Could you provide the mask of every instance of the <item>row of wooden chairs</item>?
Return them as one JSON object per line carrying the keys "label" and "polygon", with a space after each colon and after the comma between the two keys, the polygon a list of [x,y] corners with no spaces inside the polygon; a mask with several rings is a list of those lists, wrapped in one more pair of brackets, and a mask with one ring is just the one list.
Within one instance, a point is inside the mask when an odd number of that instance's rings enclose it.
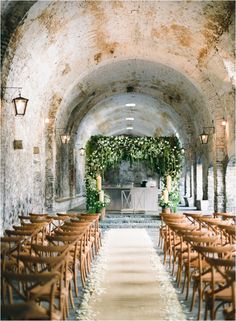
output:
{"label": "row of wooden chairs", "polygon": [[28,216],[19,216],[21,225],[12,227],[14,229],[5,231],[5,236],[1,238],[2,278],[1,276],[2,290],[2,313],[4,317],[8,317],[12,319],[31,320],[57,320],[66,319],[69,314],[69,303],[74,309],[73,290],[77,298],[79,294],[78,274],[80,274],[82,286],[85,286],[86,280],[90,272],[92,260],[98,252],[101,245],[101,233],[99,227],[99,216],[72,214],[59,214],[56,216],[51,216],[47,214],[32,214]]}
{"label": "row of wooden chairs", "polygon": [[[163,248],[164,254],[164,264],[168,264],[171,269],[173,275],[176,275],[177,286],[182,287],[182,292],[186,291],[186,301],[189,297],[190,288],[192,289],[191,312],[195,306],[196,296],[198,292],[198,320],[201,318],[202,306],[205,300],[205,311],[204,318],[207,320],[209,310],[211,319],[214,320],[217,312],[222,305],[224,306],[225,319],[235,318],[235,279],[232,274],[235,268],[235,226],[235,220],[232,215],[224,216],[219,215],[204,216],[200,214],[190,213],[184,214],[161,214],[162,224],[160,228],[159,241],[159,246]],[[215,306],[215,301],[219,302],[219,305]]]}

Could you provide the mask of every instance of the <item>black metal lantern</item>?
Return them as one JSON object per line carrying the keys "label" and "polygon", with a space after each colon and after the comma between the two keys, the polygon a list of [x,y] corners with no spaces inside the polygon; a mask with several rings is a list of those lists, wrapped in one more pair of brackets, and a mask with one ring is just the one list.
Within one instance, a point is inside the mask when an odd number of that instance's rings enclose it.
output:
{"label": "black metal lantern", "polygon": [[[213,119],[212,121],[212,126],[204,127],[203,126],[203,131],[199,136],[200,140],[202,144],[207,144],[208,142],[209,136],[210,134],[214,134],[215,133],[215,129]],[[207,130],[207,132],[204,131]]]}
{"label": "black metal lantern", "polygon": [[28,99],[27,98],[21,97],[21,93],[19,91],[19,97],[13,99],[12,101],[14,105],[15,111],[15,116],[24,116],[25,114],[28,101]]}
{"label": "black metal lantern", "polygon": [[202,144],[207,144],[208,142],[209,135],[203,130],[202,134],[199,135],[200,140]]}

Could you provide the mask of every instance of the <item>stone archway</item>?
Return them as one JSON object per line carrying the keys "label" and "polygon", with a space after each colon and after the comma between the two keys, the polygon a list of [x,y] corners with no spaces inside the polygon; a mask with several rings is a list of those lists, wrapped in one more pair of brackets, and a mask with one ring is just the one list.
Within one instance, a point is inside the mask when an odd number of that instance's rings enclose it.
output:
{"label": "stone archway", "polygon": [[[170,3],[166,2],[124,1],[118,4],[114,1],[32,1],[28,4],[18,1],[3,1],[3,25],[7,20],[7,29],[2,39],[5,53],[2,63],[2,84],[7,87],[16,86],[23,86],[22,94],[29,99],[29,108],[23,120],[14,118],[11,102],[13,93],[9,90],[3,90],[2,113],[3,134],[1,143],[3,152],[2,159],[3,174],[1,180],[2,186],[3,214],[5,226],[10,226],[12,222],[17,221],[20,203],[25,212],[66,210],[80,199],[75,196],[77,182],[74,182],[78,162],[73,162],[74,149],[77,145],[86,143],[90,136],[98,134],[125,134],[117,113],[121,105],[110,104],[117,94],[121,103],[125,95],[134,93],[153,98],[155,102],[150,109],[143,102],[137,114],[139,120],[140,134],[152,134],[161,128],[152,120],[165,111],[166,128],[177,131],[183,145],[189,136],[191,149],[200,151],[197,137],[203,126],[208,126],[214,118],[221,120],[223,107],[227,110],[226,117],[229,124],[227,138],[229,147],[234,143],[234,101],[232,82],[225,67],[225,58],[229,63],[233,62],[234,26],[234,14],[233,3],[221,1],[216,3],[194,2],[185,3],[177,2]],[[56,132],[58,128],[65,128],[71,131],[81,130],[69,147],[68,164],[60,164],[60,144]],[[57,177],[57,170],[60,166],[66,169],[71,180],[66,183],[66,191],[58,194]],[[13,150],[12,145],[13,139],[22,139],[24,147],[23,151]],[[103,104],[112,106],[107,114],[98,108]],[[98,117],[96,122],[85,117],[90,112]],[[38,147],[39,154],[33,154],[34,147]],[[218,122],[215,129],[220,134]],[[50,123],[46,125],[45,118],[49,119]],[[57,201],[57,194],[63,199]],[[175,122],[176,115],[180,121]],[[13,15],[9,22],[9,14]],[[210,146],[206,153],[212,150]],[[219,134],[218,141],[222,140]]]}
{"label": "stone archway", "polygon": [[[140,135],[156,136],[160,135],[165,136],[177,134],[180,138],[183,145],[186,140],[193,139],[200,130],[199,123],[195,123],[193,116],[199,107],[204,105],[202,94],[192,81],[184,74],[170,67],[154,61],[138,59],[129,59],[113,62],[109,62],[96,68],[68,90],[66,98],[60,102],[54,127],[64,128],[77,133],[73,140],[74,144],[69,147],[71,150],[69,155],[73,155],[73,150],[77,146],[84,146],[91,136],[99,134],[104,135],[116,135],[127,134],[124,127],[125,103],[129,100],[136,102],[135,120],[136,124],[133,134]],[[61,157],[60,152],[60,142],[57,138],[55,146],[56,170],[55,191],[62,190],[62,194],[59,192],[60,197],[73,197],[67,191],[63,196],[63,186],[70,186],[70,190],[74,191],[78,190],[67,180],[72,177],[78,187],[77,181],[82,178],[84,170],[81,163],[81,159],[76,151],[74,152],[78,156],[76,162],[70,161],[71,169],[67,166],[61,165],[61,161],[66,162],[70,162],[65,157]],[[180,83],[179,94],[174,93],[172,88],[160,85],[167,83],[169,74]],[[67,168],[68,175],[64,178],[68,181],[64,184],[60,176],[60,168]],[[190,108],[189,94],[191,91],[191,102],[194,96],[194,103]],[[80,183],[80,189],[81,193],[83,189]],[[77,163],[77,168],[72,164]],[[76,174],[75,178],[70,173]],[[194,126],[190,126],[186,124],[194,124]],[[86,89],[89,83],[89,90]],[[155,86],[158,81],[159,86]],[[99,87],[99,92],[95,91]],[[178,95],[182,95],[180,100]]]}

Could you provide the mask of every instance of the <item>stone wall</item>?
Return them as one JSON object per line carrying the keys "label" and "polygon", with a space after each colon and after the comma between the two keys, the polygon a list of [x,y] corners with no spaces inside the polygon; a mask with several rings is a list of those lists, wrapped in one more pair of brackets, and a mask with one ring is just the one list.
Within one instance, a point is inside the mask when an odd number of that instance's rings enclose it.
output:
{"label": "stone wall", "polygon": [[[2,213],[4,228],[8,227],[17,221],[18,214],[31,212],[51,212],[59,208],[56,199],[67,197],[73,199],[82,191],[82,185],[78,180],[81,165],[73,150],[80,141],[81,135],[70,142],[68,155],[63,149],[58,133],[60,129],[67,130],[71,133],[80,131],[83,135],[82,142],[86,142],[93,133],[109,135],[127,133],[124,121],[124,101],[135,93],[137,122],[135,126],[135,134],[147,135],[178,134],[183,144],[189,142],[193,154],[202,155],[214,163],[214,181],[210,182],[208,191],[214,191],[215,205],[222,203],[220,193],[221,187],[211,186],[221,181],[217,179],[216,161],[225,161],[235,155],[234,80],[228,67],[234,60],[234,3],[230,1],[155,2],[151,1],[40,1],[26,5],[26,1],[13,1],[9,11],[4,4],[3,21],[7,28],[2,39],[5,52],[2,68],[2,83],[4,87],[22,86],[22,96],[29,98],[27,113],[23,118],[15,118],[11,101],[18,93],[12,89],[2,89],[1,187]],[[198,138],[203,126],[211,126],[213,118],[217,137],[216,144],[211,140],[208,148],[203,150]],[[23,140],[23,150],[13,150],[13,140]],[[228,120],[227,128],[223,132],[220,123],[223,116]],[[60,208],[75,205],[68,201],[60,203]],[[39,147],[39,154],[34,154],[33,147]],[[45,118],[49,118],[49,123],[45,124]],[[207,170],[204,164],[203,173]],[[206,180],[203,184],[206,191]]]}
{"label": "stone wall", "polygon": [[151,170],[142,162],[136,163],[136,162],[131,165],[128,161],[122,161],[121,164],[114,168],[111,168],[106,171],[104,177],[104,185],[113,186],[131,186],[132,184],[135,186],[141,186],[142,181],[147,180],[149,176],[158,183],[157,184],[160,188],[160,179],[158,175]]}

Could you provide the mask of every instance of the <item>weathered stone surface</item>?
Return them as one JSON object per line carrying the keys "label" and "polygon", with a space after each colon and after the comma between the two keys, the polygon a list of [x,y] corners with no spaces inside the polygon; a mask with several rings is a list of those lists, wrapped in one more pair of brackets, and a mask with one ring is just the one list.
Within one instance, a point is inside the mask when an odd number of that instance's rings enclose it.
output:
{"label": "weathered stone surface", "polygon": [[[196,201],[203,189],[203,198],[209,200],[211,210],[226,207],[236,199],[236,195],[229,196],[230,177],[225,166],[223,172],[217,170],[216,163],[225,164],[225,160],[235,157],[235,80],[232,68],[234,61],[234,1],[226,1],[72,1],[6,1],[2,4],[3,12],[2,47],[5,53],[2,71],[2,84],[7,87],[22,86],[22,96],[29,98],[26,116],[21,119],[14,117],[11,101],[16,94],[13,89],[3,89],[2,114],[1,196],[4,227],[10,226],[21,212],[38,211],[55,211],[81,202],[84,189],[82,181],[84,166],[74,149],[78,146],[84,145],[92,134],[127,134],[126,129],[124,103],[133,98],[136,104],[134,134],[147,135],[163,135],[177,132],[183,145],[187,145],[191,153],[187,159],[185,191]],[[204,126],[211,126],[214,119],[215,133],[207,146],[201,146],[198,137]],[[60,141],[59,130],[77,133],[70,143],[66,152]],[[205,159],[202,163],[203,183],[192,169],[199,157]],[[12,144],[15,138],[24,142],[24,150],[14,150]],[[220,122],[224,116],[228,125],[223,129]],[[39,147],[40,154],[31,153],[35,146]],[[207,177],[209,163],[212,167]],[[47,117],[50,123],[44,123]]]}

